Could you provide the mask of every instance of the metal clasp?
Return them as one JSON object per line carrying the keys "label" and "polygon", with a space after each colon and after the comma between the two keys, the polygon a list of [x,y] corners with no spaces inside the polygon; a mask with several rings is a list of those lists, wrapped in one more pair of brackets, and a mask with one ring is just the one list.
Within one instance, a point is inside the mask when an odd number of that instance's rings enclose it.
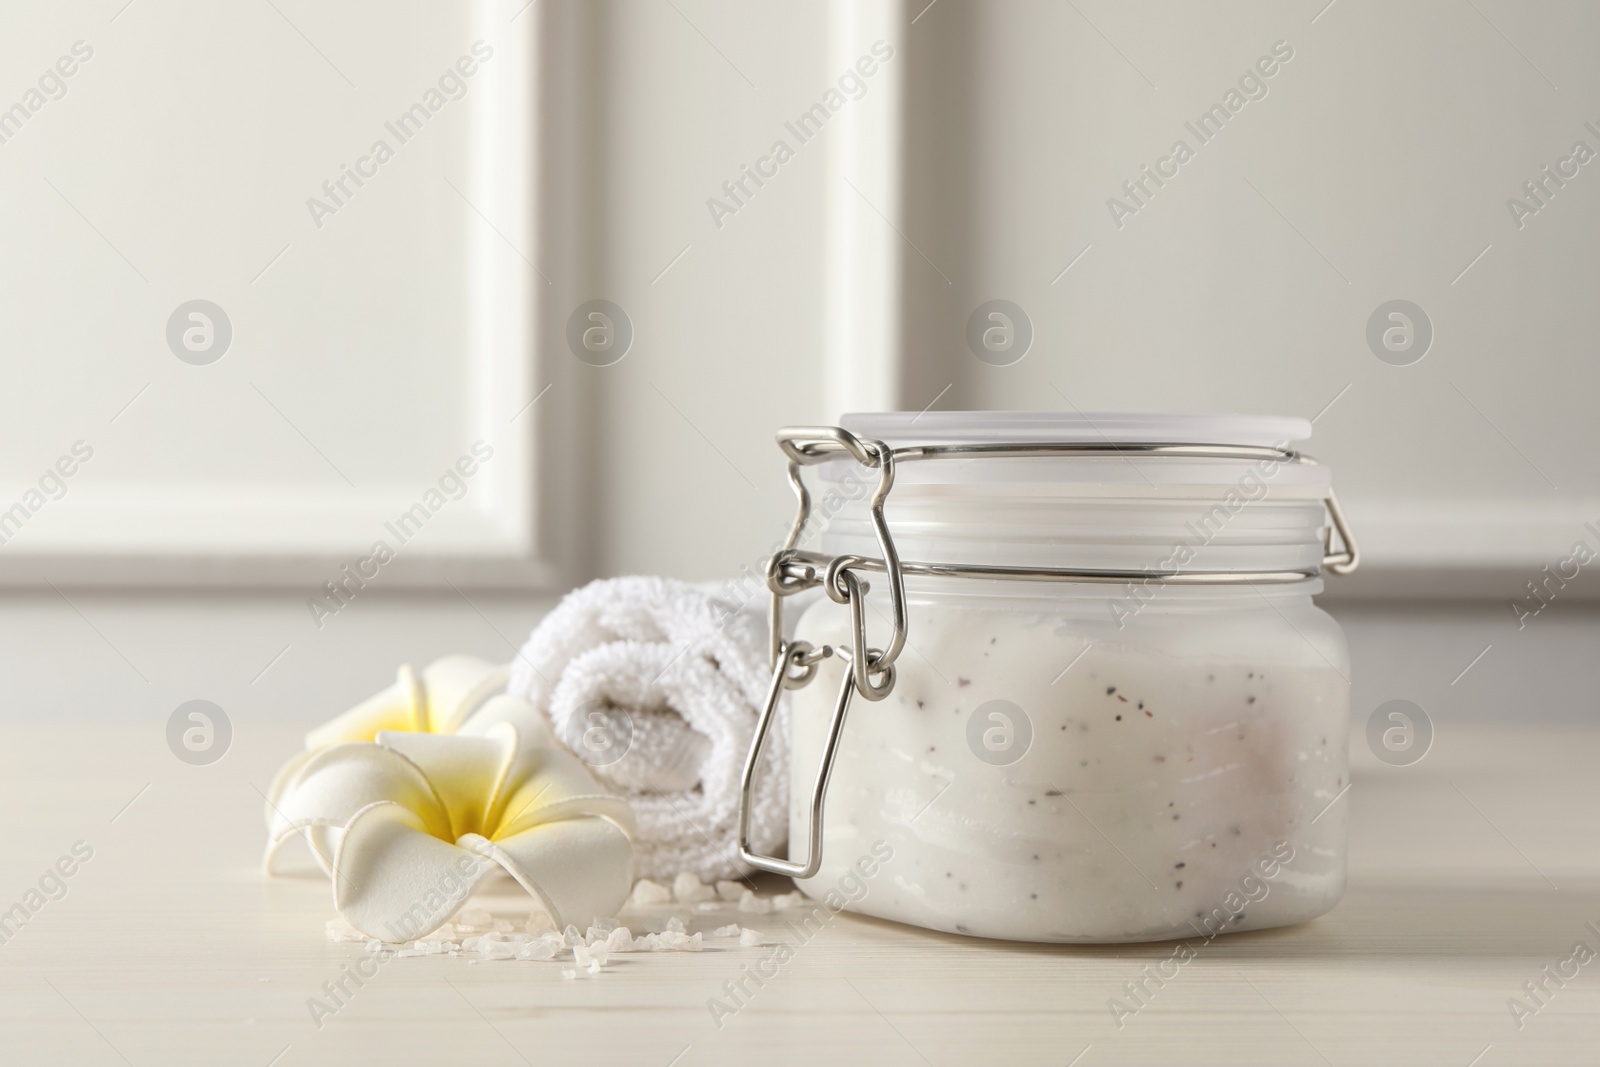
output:
{"label": "metal clasp", "polygon": [[[1345,576],[1357,569],[1360,559],[1359,548],[1331,486],[1324,501],[1331,523],[1325,535],[1323,566],[1336,575]],[[1337,552],[1334,548],[1334,539],[1337,535],[1341,547]]]}
{"label": "metal clasp", "polygon": [[[895,478],[895,453],[885,442],[860,438],[841,427],[806,427],[781,430],[776,441],[789,458],[788,477],[798,501],[797,514],[782,547],[768,561],[766,579],[772,594],[770,613],[770,656],[775,666],[781,656],[783,598],[820,584],[833,602],[851,607],[854,640],[852,666],[856,687],[867,700],[879,701],[888,695],[894,684],[893,664],[905,647],[908,624],[903,570],[883,510]],[[845,452],[863,466],[879,471],[878,484],[869,502],[870,517],[881,556],[875,561],[856,556],[841,556],[829,560],[821,577],[816,567],[802,560],[797,548],[811,517],[810,497],[799,468],[824,462]],[[869,587],[854,571],[871,563],[883,568],[889,584],[892,633],[883,649],[872,648],[866,634],[864,599]]]}
{"label": "metal clasp", "polygon": [[[813,877],[821,867],[823,815],[826,792],[849,704],[856,686],[855,670],[846,670],[830,722],[826,743],[811,795],[806,858],[803,863],[755,852],[751,838],[751,816],[755,774],[766,748],[783,690],[803,687],[811,681],[821,659],[834,653],[829,645],[818,649],[805,642],[795,642],[781,649],[754,738],[742,771],[739,822],[739,851],[744,861],[759,869],[800,879]],[[848,650],[840,649],[839,654],[848,660],[851,656]],[[791,674],[795,669],[804,669],[801,675]]]}

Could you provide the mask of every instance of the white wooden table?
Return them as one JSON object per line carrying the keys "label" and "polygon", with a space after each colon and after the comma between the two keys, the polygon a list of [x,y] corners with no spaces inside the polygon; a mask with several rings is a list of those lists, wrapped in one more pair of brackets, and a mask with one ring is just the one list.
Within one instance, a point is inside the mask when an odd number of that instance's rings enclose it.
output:
{"label": "white wooden table", "polygon": [[[118,721],[109,711],[104,720],[5,727],[0,777],[4,831],[0,908],[10,907],[80,839],[94,849],[65,887],[0,949],[0,1064],[205,1064],[464,1063],[797,1064],[1271,1064],[1543,1065],[1600,1063],[1600,960],[1590,963],[1519,1030],[1506,1003],[1582,940],[1600,952],[1600,869],[1600,729],[1438,723],[1434,750],[1418,766],[1381,766],[1356,738],[1351,889],[1334,913],[1300,928],[1217,938],[1119,1030],[1107,1005],[1145,965],[1172,955],[1173,944],[1100,948],[1033,946],[962,939],[845,915],[833,921],[719,1030],[706,1003],[761,952],[723,941],[699,954],[624,955],[595,978],[562,979],[561,964],[418,958],[392,960],[319,1030],[306,1004],[362,947],[325,940],[332,905],[325,881],[264,878],[259,875],[261,790],[299,732],[280,722],[236,721],[233,748],[214,766],[187,767],[167,750],[161,721]],[[690,929],[764,920],[729,912],[694,917]],[[505,899],[511,914],[526,915],[526,903]]]}

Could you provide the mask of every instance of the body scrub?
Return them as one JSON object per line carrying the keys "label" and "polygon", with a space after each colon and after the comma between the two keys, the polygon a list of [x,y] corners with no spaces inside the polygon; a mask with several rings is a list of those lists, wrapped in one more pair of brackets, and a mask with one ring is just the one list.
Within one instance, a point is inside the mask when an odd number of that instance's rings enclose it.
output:
{"label": "body scrub", "polygon": [[1349,654],[1337,624],[1312,604],[1321,565],[1348,571],[1356,554],[1336,510],[1343,546],[1326,534],[1327,472],[1286,447],[1310,432],[1304,420],[1243,417],[928,413],[847,417],[837,451],[814,431],[791,431],[800,465],[816,464],[823,487],[856,467],[855,441],[870,462],[889,452],[891,494],[880,485],[883,538],[869,500],[839,512],[816,554],[794,547],[778,554],[768,576],[781,592],[821,583],[831,596],[808,609],[780,658],[791,695],[791,856],[810,846],[804,861],[757,864],[796,875],[807,893],[834,884],[867,843],[887,841],[895,858],[853,910],[944,931],[1006,939],[1063,942],[1144,941],[1291,925],[1334,906],[1345,882]]}

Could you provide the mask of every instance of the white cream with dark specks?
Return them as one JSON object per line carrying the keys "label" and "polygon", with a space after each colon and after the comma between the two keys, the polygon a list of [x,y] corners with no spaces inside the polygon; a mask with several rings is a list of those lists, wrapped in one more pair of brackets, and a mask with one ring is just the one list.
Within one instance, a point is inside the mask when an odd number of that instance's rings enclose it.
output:
{"label": "white cream with dark specks", "polygon": [[[1331,909],[1344,889],[1347,797],[1328,807],[1347,783],[1348,686],[1342,672],[1301,637],[1287,641],[1282,620],[1259,613],[1224,615],[1196,639],[1173,640],[1158,628],[1113,635],[1038,612],[912,607],[911,644],[899,658],[896,690],[879,704],[854,699],[828,795],[823,869],[801,888],[822,892],[837,883],[867,844],[885,839],[895,856],[854,910],[939,930],[996,938],[1062,942],[1147,941],[1299,923]],[[843,665],[830,658],[810,686],[793,694],[793,829],[798,832]],[[968,746],[968,718],[980,704],[1007,699],[1027,712],[1034,736],[1026,753],[1011,765],[993,766],[976,758]],[[824,602],[804,616],[799,635],[813,642],[848,643],[843,610]],[[1239,885],[1287,842],[1295,857],[1240,906]],[[1241,647],[1258,649],[1259,659],[1216,654]]]}

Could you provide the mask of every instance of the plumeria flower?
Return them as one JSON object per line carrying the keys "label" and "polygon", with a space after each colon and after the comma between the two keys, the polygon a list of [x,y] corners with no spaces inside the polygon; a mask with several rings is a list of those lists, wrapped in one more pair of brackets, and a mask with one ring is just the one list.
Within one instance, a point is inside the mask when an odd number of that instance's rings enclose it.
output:
{"label": "plumeria flower", "polygon": [[[436,660],[425,667],[420,678],[409,664],[399,666],[395,683],[305,735],[305,750],[290,759],[279,770],[268,790],[265,816],[270,831],[263,868],[269,876],[275,873],[281,849],[294,835],[280,836],[275,820],[278,806],[289,783],[318,751],[339,742],[375,741],[379,732],[386,730],[431,733],[454,733],[491,695],[504,690],[510,669],[467,655],[451,655]],[[304,835],[324,873],[331,874],[331,851],[327,832],[308,827]],[[536,725],[540,717],[533,708],[529,720],[518,725]]]}
{"label": "plumeria flower", "polygon": [[[475,656],[443,656],[423,668],[421,679],[408,664],[400,664],[394,683],[306,734],[306,750],[291,758],[280,768],[267,793],[267,825],[272,825],[272,810],[292,776],[319,750],[342,741],[377,741],[381,729],[402,729],[427,734],[449,734],[462,726],[483,703],[504,689],[511,670],[506,664],[499,667]],[[268,840],[266,870],[270,875],[279,843]]]}
{"label": "plumeria flower", "polygon": [[[557,741],[541,715],[527,701],[501,694],[468,711],[465,721],[448,721],[471,694],[471,685],[454,689],[451,701],[410,700],[407,708],[378,708],[375,697],[307,738],[330,740],[294,758],[280,773],[268,801],[269,842],[266,865],[270,874],[282,844],[301,836],[332,882],[335,907],[350,925],[371,937],[389,941],[414,940],[445,922],[492,871],[503,870],[540,902],[557,925],[613,915],[622,906],[632,884],[631,813],[626,801],[603,790],[580,762]],[[387,727],[400,712],[412,717],[398,729]],[[447,733],[414,728],[444,725],[454,730]],[[444,711],[437,721],[429,717],[435,705]]]}
{"label": "plumeria flower", "polygon": [[427,665],[419,678],[409,664],[399,667],[394,684],[307,735],[305,744],[310,751],[341,741],[373,741],[380,730],[453,733],[491,696],[506,689],[510,665],[497,666],[473,656],[459,654],[442,657]]}

